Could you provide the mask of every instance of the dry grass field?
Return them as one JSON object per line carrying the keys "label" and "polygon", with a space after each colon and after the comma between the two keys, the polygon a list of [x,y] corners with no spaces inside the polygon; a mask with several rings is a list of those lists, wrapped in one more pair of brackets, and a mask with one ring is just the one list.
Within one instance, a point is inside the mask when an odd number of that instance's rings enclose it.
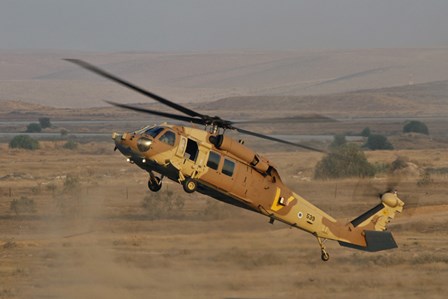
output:
{"label": "dry grass field", "polygon": [[[87,143],[74,150],[63,149],[60,142],[45,142],[38,151],[10,150],[5,143],[0,145],[0,298],[294,298],[445,298],[448,291],[448,201],[448,150],[443,148],[423,150],[380,151],[367,153],[369,161],[391,163],[398,155],[407,157],[420,168],[438,169],[427,178],[417,173],[400,177],[399,191],[403,200],[410,205],[389,225],[399,245],[398,249],[376,253],[365,253],[341,247],[335,242],[327,242],[331,258],[329,262],[321,262],[317,241],[310,235],[279,223],[269,224],[266,217],[222,204],[198,194],[186,195],[179,185],[165,181],[161,197],[177,197],[185,203],[182,209],[154,220],[150,211],[141,204],[147,195],[146,174],[135,166],[128,164],[120,154],[112,151],[113,143]],[[316,181],[312,179],[313,168],[322,155],[300,151],[274,151],[267,149],[264,153],[277,165],[284,180],[298,193],[337,218],[349,220],[376,204],[375,188],[386,188],[388,176],[384,175],[368,180],[349,179],[330,181]],[[11,206],[11,202],[23,197],[31,200],[20,206]]]}

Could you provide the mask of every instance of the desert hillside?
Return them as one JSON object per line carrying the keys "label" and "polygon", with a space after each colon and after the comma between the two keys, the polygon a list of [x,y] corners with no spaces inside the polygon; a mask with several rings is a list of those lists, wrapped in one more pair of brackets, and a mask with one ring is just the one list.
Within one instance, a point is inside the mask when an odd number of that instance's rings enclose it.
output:
{"label": "desert hillside", "polygon": [[[448,80],[416,84],[390,87],[320,95],[286,96],[249,96],[227,97],[215,101],[198,103],[191,102],[183,104],[204,113],[237,116],[242,114],[251,118],[258,116],[254,111],[259,111],[264,114],[282,115],[313,114],[318,113],[341,118],[382,117],[443,117],[448,115]],[[0,113],[1,117],[11,119],[37,115],[46,115],[58,118],[83,117],[113,118],[118,116],[125,117],[146,117],[144,115],[115,108],[104,102],[100,102],[101,107],[73,108],[58,108],[59,105],[44,105],[31,102],[4,100],[0,99],[2,109]],[[172,111],[150,99],[140,98],[141,102],[133,104],[153,109]]]}
{"label": "desert hillside", "polygon": [[321,95],[291,96],[250,96],[230,97],[210,103],[200,105],[199,108],[207,110],[232,111],[252,111],[256,110],[266,112],[270,111],[296,114],[301,113],[318,113],[345,118],[370,117],[425,117],[446,116],[448,112],[448,81],[438,81],[425,83],[384,88],[363,90],[341,93]]}
{"label": "desert hillside", "polygon": [[153,91],[179,102],[195,102],[210,101],[233,96],[293,96],[338,93],[364,89],[370,89],[448,80],[448,48],[434,48],[432,49],[377,49],[341,50],[259,51],[194,52],[172,53],[142,52],[98,53],[63,51],[0,51],[0,100],[17,100],[59,107],[85,107],[102,106],[105,99],[122,102],[144,102],[142,97],[110,82],[97,77],[61,59],[76,58],[88,61]]}

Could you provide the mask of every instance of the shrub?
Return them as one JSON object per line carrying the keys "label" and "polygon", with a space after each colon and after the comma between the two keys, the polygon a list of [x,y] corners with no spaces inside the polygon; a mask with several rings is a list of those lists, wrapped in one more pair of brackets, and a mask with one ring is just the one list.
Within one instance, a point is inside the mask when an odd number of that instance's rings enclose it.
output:
{"label": "shrub", "polygon": [[393,171],[400,170],[406,168],[408,165],[408,161],[410,160],[406,157],[402,157],[400,156],[393,161],[390,168],[392,172]]}
{"label": "shrub", "polygon": [[331,150],[332,149],[336,149],[346,144],[347,143],[345,135],[339,134],[335,134],[334,137],[333,141],[330,145]]}
{"label": "shrub", "polygon": [[68,135],[69,131],[63,128],[63,129],[60,130],[61,137],[66,137]]}
{"label": "shrub", "polygon": [[412,132],[424,134],[429,135],[429,131],[427,125],[422,122],[413,120],[406,123],[403,128],[403,132],[406,133]]}
{"label": "shrub", "polygon": [[16,136],[10,141],[9,146],[11,148],[21,148],[25,149],[34,150],[39,148],[39,144],[37,140],[34,139],[27,135],[19,135],[17,136]]}
{"label": "shrub", "polygon": [[40,125],[41,124],[35,123],[30,123],[27,127],[26,132],[29,133],[37,133],[42,131],[42,129]]}
{"label": "shrub", "polygon": [[393,148],[392,144],[388,141],[387,137],[383,136],[384,135],[370,134],[365,145],[363,146],[372,150],[388,150],[393,149]]}
{"label": "shrub", "polygon": [[78,145],[78,143],[77,142],[73,140],[70,140],[66,142],[63,146],[63,148],[73,150],[77,149]]}
{"label": "shrub", "polygon": [[422,173],[421,174],[419,180],[417,182],[418,187],[427,186],[433,183],[433,180],[429,171],[428,172],[427,170]]}
{"label": "shrub", "polygon": [[375,162],[373,165],[374,169],[374,173],[376,174],[385,173],[389,172],[391,169],[391,165],[387,163]]}
{"label": "shrub", "polygon": [[346,144],[323,158],[316,166],[314,177],[317,179],[326,179],[348,177],[372,177],[375,173],[375,169],[373,165],[368,162],[362,150],[356,144]]}
{"label": "shrub", "polygon": [[[15,242],[14,238],[9,238],[11,239],[7,239],[5,243],[3,244],[3,248],[6,249],[14,248],[17,247],[17,243]],[[1,291],[0,293],[1,295]],[[6,296],[5,298],[7,298]]]}
{"label": "shrub", "polygon": [[70,192],[78,190],[81,186],[78,176],[70,175],[71,174],[67,175],[64,181],[63,188],[65,192]]}
{"label": "shrub", "polygon": [[207,199],[205,208],[200,211],[199,214],[201,216],[206,220],[217,220],[229,218],[235,215],[236,211],[233,207],[225,204],[214,199]]}
{"label": "shrub", "polygon": [[364,137],[369,137],[371,135],[371,131],[369,127],[364,128],[361,132],[360,135]]}
{"label": "shrub", "polygon": [[35,213],[36,211],[34,200],[26,198],[27,197],[22,197],[19,199],[13,199],[10,203],[10,211],[13,211],[16,215],[26,213]]}
{"label": "shrub", "polygon": [[[81,184],[78,177],[74,175],[70,174],[66,176],[63,185],[63,192],[55,196],[55,202],[58,209],[61,214],[65,216],[73,217],[77,217],[80,213],[82,209],[83,205],[83,199],[81,195]],[[55,195],[53,191],[53,196]]]}
{"label": "shrub", "polygon": [[184,206],[184,202],[179,196],[175,195],[173,191],[164,189],[158,192],[148,192],[144,198],[141,206],[145,209],[147,217],[152,220],[160,219],[165,218],[174,218],[182,216],[181,212]]}
{"label": "shrub", "polygon": [[39,121],[39,123],[42,129],[49,128],[52,126],[51,121],[50,123],[50,118],[46,117],[42,117],[38,119]]}

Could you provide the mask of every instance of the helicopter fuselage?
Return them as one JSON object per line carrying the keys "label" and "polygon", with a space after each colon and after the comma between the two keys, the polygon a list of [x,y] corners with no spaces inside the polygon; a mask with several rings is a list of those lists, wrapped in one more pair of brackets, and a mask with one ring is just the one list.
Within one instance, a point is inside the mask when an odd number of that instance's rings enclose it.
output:
{"label": "helicopter fuselage", "polygon": [[[185,191],[189,193],[197,191],[217,199],[264,215],[270,218],[270,224],[277,220],[310,233],[316,237],[321,248],[321,259],[326,261],[330,258],[323,244],[326,239],[338,240],[340,245],[366,251],[379,251],[398,247],[389,231],[385,231],[390,220],[403,210],[404,204],[393,190],[380,195],[381,203],[349,222],[339,222],[289,189],[283,183],[277,170],[268,160],[242,144],[223,134],[218,134],[219,131],[231,130],[247,135],[322,153],[328,153],[323,150],[241,128],[238,124],[248,123],[252,121],[237,122],[203,114],[169,100],[120,78],[98,67],[78,59],[65,59],[108,80],[113,81],[177,111],[183,114],[178,114],[136,106],[106,101],[112,105],[121,108],[199,125],[211,128],[210,131],[189,127],[164,124],[158,126],[146,127],[134,132],[112,135],[118,150],[127,157],[128,161],[137,165],[149,173],[148,188],[155,193],[161,189],[163,176],[182,184]],[[282,117],[280,121],[292,121]],[[160,177],[154,174],[159,173]]]}
{"label": "helicopter fuselage", "polygon": [[271,222],[277,220],[292,226],[306,231],[321,239],[331,239],[363,247],[368,246],[364,230],[374,230],[389,221],[391,213],[385,215],[383,221],[365,221],[364,225],[355,226],[351,223],[340,223],[332,217],[307,201],[284,185],[278,172],[269,160],[257,154],[242,144],[225,135],[218,135],[199,129],[188,127],[163,124],[159,126],[147,127],[131,133],[113,134],[117,149],[128,158],[129,162],[134,163],[151,174],[155,172],[174,181],[182,184],[187,180],[194,180],[197,185],[196,191],[207,195],[224,202],[262,214],[269,217]]}

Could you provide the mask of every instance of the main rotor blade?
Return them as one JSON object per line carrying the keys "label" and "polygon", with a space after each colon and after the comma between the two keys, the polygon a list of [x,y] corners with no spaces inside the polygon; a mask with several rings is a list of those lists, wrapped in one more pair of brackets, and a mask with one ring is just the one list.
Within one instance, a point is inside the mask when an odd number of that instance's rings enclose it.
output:
{"label": "main rotor blade", "polygon": [[137,92],[153,99],[161,103],[181,112],[193,117],[203,117],[203,115],[180,105],[170,101],[160,96],[149,91],[143,89],[133,84],[115,76],[99,68],[84,61],[76,59],[63,59],[75,64],[81,67],[113,81],[129,88]]}
{"label": "main rotor blade", "polygon": [[254,124],[275,123],[298,123],[331,122],[337,122],[337,120],[333,119],[332,118],[320,115],[314,115],[310,116],[300,116],[284,117],[259,119],[240,121],[232,121],[232,124]]}
{"label": "main rotor blade", "polygon": [[304,145],[287,141],[282,139],[280,139],[266,135],[238,128],[232,126],[232,130],[233,129],[243,134],[250,135],[261,138],[282,143],[309,150],[327,154],[329,152],[327,152],[323,150]]}
{"label": "main rotor blade", "polygon": [[140,112],[156,115],[173,119],[198,124],[204,124],[203,120],[198,118],[194,118],[186,116],[169,113],[154,110],[138,107],[117,103],[110,101],[104,101],[114,106],[122,108]]}

